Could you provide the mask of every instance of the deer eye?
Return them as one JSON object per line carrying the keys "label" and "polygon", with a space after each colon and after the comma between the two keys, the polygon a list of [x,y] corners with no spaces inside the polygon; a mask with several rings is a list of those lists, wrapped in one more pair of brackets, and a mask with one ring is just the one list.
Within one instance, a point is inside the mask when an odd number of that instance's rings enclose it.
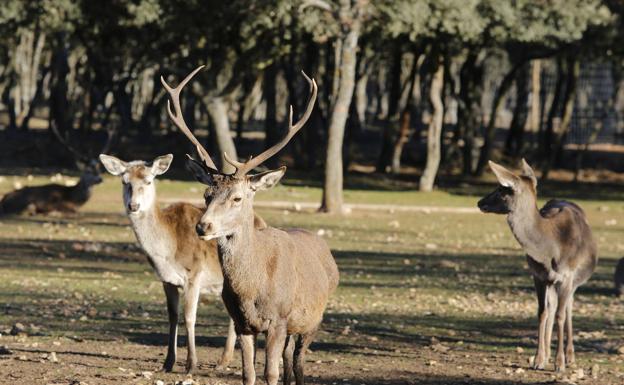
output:
{"label": "deer eye", "polygon": [[234,197],[233,200],[235,203],[238,203],[242,201],[242,198],[240,197]]}

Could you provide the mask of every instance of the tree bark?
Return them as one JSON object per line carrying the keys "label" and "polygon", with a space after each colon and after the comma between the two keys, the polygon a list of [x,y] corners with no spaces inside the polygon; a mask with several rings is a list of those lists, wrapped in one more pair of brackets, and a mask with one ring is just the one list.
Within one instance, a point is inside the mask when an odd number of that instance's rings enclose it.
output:
{"label": "tree bark", "polygon": [[334,59],[340,63],[340,70],[337,74],[339,77],[336,97],[333,101],[330,113],[328,136],[328,145],[325,166],[325,176],[321,210],[330,213],[338,213],[342,211],[343,199],[343,173],[342,150],[345,127],[350,106],[353,96],[355,85],[358,40],[360,35],[361,23],[359,11],[360,4],[353,5],[347,0],[340,0],[340,15],[351,15],[352,18],[347,17],[348,20],[340,20],[346,30],[345,34],[339,38],[341,49],[338,57]]}
{"label": "tree bark", "polygon": [[530,66],[527,62],[516,75],[516,102],[514,108],[512,120],[510,125],[505,143],[505,153],[513,157],[518,157],[522,151],[524,144],[524,134],[528,116],[529,88],[529,70]]}
{"label": "tree bark", "polygon": [[[277,72],[278,68],[276,63],[273,63],[266,68],[264,72],[264,97],[266,105],[265,128],[265,148],[269,148],[280,140],[281,136],[281,130],[277,123],[277,94],[276,90]],[[276,167],[279,154],[266,161],[267,167],[272,168]]]}
{"label": "tree bark", "polygon": [[432,117],[428,127],[427,138],[427,158],[425,168],[420,180],[419,187],[419,191],[432,191],[439,166],[441,157],[441,137],[443,125],[444,111],[443,100],[444,70],[444,66],[441,61],[441,57],[438,57],[435,72],[431,79],[430,94],[430,100],[432,107]]}
{"label": "tree bark", "polygon": [[502,106],[505,96],[511,87],[518,71],[522,67],[522,62],[518,62],[513,64],[511,69],[506,73],[502,80],[500,85],[496,91],[493,101],[489,119],[484,136],[484,142],[480,152],[478,163],[475,172],[475,176],[482,176],[488,161],[490,159],[496,132],[496,119]]}
{"label": "tree bark", "polygon": [[563,112],[560,125],[554,134],[553,146],[551,148],[548,159],[544,166],[542,174],[542,180],[546,180],[559,152],[563,149],[563,141],[569,130],[573,112],[576,97],[576,92],[578,80],[580,73],[580,60],[576,57],[570,57],[568,60],[568,69],[565,95],[563,101]]}
{"label": "tree bark", "polygon": [[228,163],[224,161],[223,152],[227,153],[230,158],[237,159],[237,154],[234,142],[230,132],[230,126],[227,113],[227,108],[225,100],[222,97],[218,96],[216,97],[206,97],[205,99],[206,109],[212,121],[217,144],[221,161],[221,171],[225,173],[233,173],[236,169]]}
{"label": "tree bark", "polygon": [[540,98],[541,92],[541,59],[534,59],[531,64],[531,101],[530,124],[529,128],[532,132],[537,133],[539,132],[541,123],[541,102]]}
{"label": "tree bark", "polygon": [[546,163],[549,156],[549,152],[553,149],[554,135],[554,120],[557,116],[560,104],[560,101],[565,82],[565,67],[560,57],[557,61],[557,80],[555,86],[555,90],[548,114],[546,125],[540,143],[540,152],[539,150],[540,158]]}
{"label": "tree bark", "polygon": [[400,102],[402,91],[401,86],[402,62],[403,52],[399,42],[397,42],[393,52],[391,65],[388,69],[388,75],[391,81],[390,88],[388,110],[388,115],[386,120],[383,125],[383,130],[380,155],[377,161],[376,172],[384,173],[388,171],[391,164],[395,133],[395,126],[399,118]]}
{"label": "tree bark", "polygon": [[413,98],[416,91],[414,88],[416,83],[418,85],[419,69],[423,61],[424,55],[415,53],[409,78],[407,89],[407,98],[403,106],[400,119],[398,135],[393,147],[391,167],[392,169],[392,173],[396,174],[400,172],[401,162],[401,158],[405,144],[408,142],[411,124],[411,112],[414,107]]}
{"label": "tree bark", "polygon": [[15,94],[13,104],[15,120],[14,124],[10,124],[10,129],[16,130],[19,127],[25,130],[24,120],[30,118],[34,100],[40,92],[41,83],[40,72],[43,50],[45,43],[46,37],[45,33],[40,33],[36,27],[35,30],[26,30],[20,33],[19,43],[15,49],[13,54],[14,68],[15,73],[18,77],[18,81],[14,90]]}
{"label": "tree bark", "polygon": [[479,49],[471,49],[460,71],[460,88],[458,100],[458,124],[457,135],[459,139],[463,140],[462,163],[463,166],[462,171],[464,175],[472,175],[473,167],[474,153],[473,155],[475,136],[477,131],[481,124],[481,95],[483,71],[482,63],[478,63],[480,54]]}
{"label": "tree bark", "polygon": [[54,51],[51,62],[50,96],[48,101],[49,107],[49,124],[55,124],[58,131],[64,134],[73,127],[68,113],[69,104],[67,96],[68,91],[67,76],[70,70],[68,60],[68,50],[64,34],[60,32],[56,37],[57,48]]}

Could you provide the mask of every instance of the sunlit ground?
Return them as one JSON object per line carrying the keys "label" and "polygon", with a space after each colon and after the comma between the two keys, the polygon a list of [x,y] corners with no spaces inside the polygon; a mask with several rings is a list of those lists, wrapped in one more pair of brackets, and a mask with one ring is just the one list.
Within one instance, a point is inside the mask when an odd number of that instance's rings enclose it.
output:
{"label": "sunlit ground", "polygon": [[[536,346],[536,301],[524,258],[503,217],[476,213],[405,213],[391,209],[370,211],[358,210],[343,216],[318,214],[310,210],[258,209],[269,224],[279,227],[302,227],[323,235],[331,247],[341,270],[341,285],[331,300],[322,330],[306,359],[309,384],[533,384],[567,380],[591,384],[621,384],[624,380],[624,354],[617,352],[624,344],[624,302],[612,296],[614,263],[624,254],[624,211],[615,194],[603,200],[577,200],[585,209],[599,245],[601,259],[595,275],[576,295],[574,322],[578,365],[556,377],[551,364],[546,372],[529,370],[529,360]],[[173,374],[156,373],[165,359],[167,322],[163,291],[137,245],[122,210],[120,181],[108,177],[79,214],[63,217],[0,217],[0,333],[0,345],[5,345],[10,354],[0,355],[0,383],[152,383],[159,379],[169,383],[186,379],[182,371],[186,355],[183,336],[179,342],[178,363]],[[217,372],[213,369],[226,335],[227,319],[224,308],[217,299],[201,306],[197,328],[200,366],[193,378],[197,383],[240,383],[240,359],[237,355],[229,371]],[[487,186],[427,194],[408,191],[351,190],[345,194],[348,203],[458,207],[474,207],[478,196],[472,194],[488,190]],[[270,192],[258,194],[258,201],[320,202],[320,189],[300,187],[295,179]],[[158,183],[159,197],[167,201],[201,197],[200,184],[165,180]],[[0,195],[18,185],[32,185],[51,180],[49,176],[32,178],[7,176],[0,179]],[[25,332],[14,336],[9,332],[16,323],[24,324]],[[263,353],[258,354],[257,375],[263,374]]]}

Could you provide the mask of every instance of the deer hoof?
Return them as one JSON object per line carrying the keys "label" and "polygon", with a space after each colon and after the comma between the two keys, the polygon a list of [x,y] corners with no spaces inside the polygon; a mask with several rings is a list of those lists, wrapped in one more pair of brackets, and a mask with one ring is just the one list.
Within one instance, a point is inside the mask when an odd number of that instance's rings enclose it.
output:
{"label": "deer hoof", "polygon": [[544,370],[548,361],[547,359],[539,357],[537,357],[532,364],[532,369],[537,370]]}
{"label": "deer hoof", "polygon": [[222,357],[218,363],[217,364],[215,368],[218,371],[225,371],[227,368],[231,360],[231,358],[229,357]]}
{"label": "deer hoof", "polygon": [[196,363],[192,362],[187,362],[187,364],[185,366],[185,373],[188,374],[192,374],[196,368]]}
{"label": "deer hoof", "polygon": [[566,353],[566,364],[569,366],[575,365],[575,355],[574,351],[572,351]]}
{"label": "deer hoof", "polygon": [[566,369],[565,360],[562,356],[561,359],[557,359],[555,365],[555,371],[559,373],[565,372]]}
{"label": "deer hoof", "polygon": [[175,364],[175,359],[166,359],[165,363],[164,363],[162,368],[161,368],[160,372],[172,372],[174,364]]}

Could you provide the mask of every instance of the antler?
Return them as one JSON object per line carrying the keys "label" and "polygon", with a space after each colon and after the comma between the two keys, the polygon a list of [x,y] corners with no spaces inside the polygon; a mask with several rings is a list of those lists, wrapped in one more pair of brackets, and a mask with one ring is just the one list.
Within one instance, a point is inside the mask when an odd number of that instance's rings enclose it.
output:
{"label": "antler", "polygon": [[[198,153],[201,159],[208,168],[216,171],[217,167],[205,149],[200,143],[187,126],[184,120],[179,99],[181,91],[194,75],[202,69],[205,65],[201,65],[188,75],[178,86],[174,88],[168,85],[163,76],[161,76],[161,83],[171,98],[167,102],[167,111],[169,116],[172,121],[185,135],[195,146]],[[175,114],[170,107],[172,103],[175,111]]]}
{"label": "antler", "polygon": [[57,124],[52,120],[50,123],[50,129],[59,142],[72,154],[77,165],[80,170],[81,167],[78,162],[82,162],[86,164],[89,162],[89,158],[79,151],[70,144],[67,138],[63,137],[58,130]]}
{"label": "antler", "polygon": [[107,134],[107,136],[106,141],[101,150],[99,153],[102,154],[107,154],[109,151],[115,137],[117,133],[117,125],[109,125],[107,129],[106,128]]}
{"label": "antler", "polygon": [[226,161],[236,168],[235,177],[241,177],[245,175],[249,172],[280,151],[304,125],[309,118],[313,109],[317,95],[317,85],[314,79],[310,79],[302,70],[302,73],[310,86],[310,97],[305,111],[300,120],[293,125],[293,109],[292,105],[290,106],[289,119],[289,128],[287,134],[283,139],[266,150],[254,158],[251,158],[245,162],[239,162],[228,157],[228,155],[224,152],[224,160]]}

